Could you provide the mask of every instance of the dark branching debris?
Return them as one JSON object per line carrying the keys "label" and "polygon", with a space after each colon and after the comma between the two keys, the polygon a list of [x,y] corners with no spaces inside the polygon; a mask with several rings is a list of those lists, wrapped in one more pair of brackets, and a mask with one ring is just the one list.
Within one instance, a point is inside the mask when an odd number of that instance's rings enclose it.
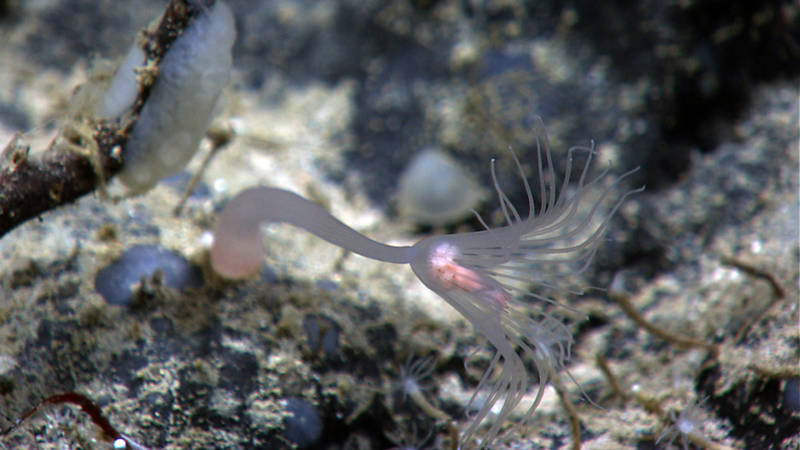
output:
{"label": "dark branching debris", "polygon": [[[39,151],[20,144],[18,139],[13,140],[0,152],[0,238],[18,225],[46,211],[71,202],[102,187],[108,179],[119,172],[123,168],[122,150],[153,85],[154,77],[141,77],[138,96],[130,112],[120,120],[108,121],[92,117],[78,116],[69,118],[47,149]],[[200,9],[213,5],[214,0],[171,0],[156,28],[142,32],[140,36],[146,56],[145,65],[153,73],[157,73],[160,61],[172,43],[192,21]]]}
{"label": "dark branching debris", "polygon": [[0,436],[8,435],[29,418],[35,414],[41,409],[47,406],[53,406],[61,404],[68,404],[76,406],[89,416],[92,422],[102,430],[105,438],[112,442],[115,449],[120,449],[141,450],[146,448],[121,433],[113,426],[109,420],[102,412],[101,408],[91,399],[85,395],[72,391],[56,394],[43,399],[34,407],[12,422],[12,425],[1,431]]}

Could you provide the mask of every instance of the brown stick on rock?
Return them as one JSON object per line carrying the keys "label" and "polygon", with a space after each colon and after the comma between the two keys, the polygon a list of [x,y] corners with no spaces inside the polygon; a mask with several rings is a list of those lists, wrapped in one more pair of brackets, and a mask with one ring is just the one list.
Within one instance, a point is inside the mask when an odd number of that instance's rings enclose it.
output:
{"label": "brown stick on rock", "polygon": [[82,196],[102,187],[108,178],[118,173],[123,167],[122,150],[128,138],[128,133],[138,119],[138,114],[148,97],[151,87],[157,76],[160,61],[173,42],[191,22],[200,10],[214,4],[216,0],[171,0],[155,29],[143,31],[138,41],[147,56],[143,66],[148,73],[155,76],[139,76],[139,93],[129,113],[124,115],[122,120],[110,121],[93,117],[69,118],[56,137],[44,151],[31,152],[29,147],[20,145],[17,138],[13,139],[0,154],[0,238],[21,223],[55,207],[73,202]]}

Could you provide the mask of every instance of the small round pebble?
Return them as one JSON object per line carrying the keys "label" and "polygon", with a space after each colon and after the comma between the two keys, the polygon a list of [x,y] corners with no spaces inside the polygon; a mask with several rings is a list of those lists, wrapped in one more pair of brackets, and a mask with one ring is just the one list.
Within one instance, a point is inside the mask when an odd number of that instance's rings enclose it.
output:
{"label": "small round pebble", "polygon": [[316,408],[306,401],[298,398],[288,398],[286,401],[286,410],[293,414],[284,418],[284,437],[299,449],[304,449],[313,446],[319,442],[322,434],[322,420]]}
{"label": "small round pebble", "polygon": [[313,353],[317,353],[321,350],[325,357],[329,359],[334,359],[338,358],[339,350],[339,339],[340,327],[331,319],[322,315],[310,314],[304,317],[303,325],[309,347]]}
{"label": "small round pebble", "polygon": [[116,260],[98,272],[95,281],[95,288],[110,305],[129,305],[133,298],[132,288],[143,279],[149,279],[156,271],[161,270],[164,285],[179,290],[189,287],[199,287],[202,283],[202,277],[200,271],[191,265],[182,256],[171,251],[155,245],[136,245],[127,250]]}
{"label": "small round pebble", "polygon": [[784,390],[784,404],[794,413],[800,412],[800,378],[796,377],[792,377],[785,381]]}

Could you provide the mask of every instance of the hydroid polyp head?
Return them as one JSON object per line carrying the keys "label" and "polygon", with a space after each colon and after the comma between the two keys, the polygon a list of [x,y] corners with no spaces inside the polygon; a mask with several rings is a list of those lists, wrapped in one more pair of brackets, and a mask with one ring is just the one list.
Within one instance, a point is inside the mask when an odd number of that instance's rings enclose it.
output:
{"label": "hydroid polyp head", "polygon": [[[507,225],[491,229],[478,215],[485,231],[432,237],[416,243],[411,267],[422,282],[460,312],[494,346],[495,354],[476,392],[486,389],[485,395],[473,397],[472,405],[476,411],[463,434],[464,446],[472,446],[479,427],[489,422],[488,429],[480,433],[479,447],[488,448],[500,435],[506,420],[523,400],[533,380],[526,370],[526,362],[533,362],[538,373],[538,391],[527,406],[526,421],[541,401],[548,379],[565,364],[571,343],[569,332],[558,320],[546,315],[549,320],[537,321],[531,318],[546,314],[530,300],[556,303],[547,293],[562,291],[583,293],[571,287],[571,278],[587,269],[609,225],[611,217],[629,195],[642,189],[622,193],[606,210],[605,205],[630,171],[607,183],[603,182],[608,174],[607,168],[594,178],[588,177],[595,147],[574,147],[568,150],[562,179],[558,182],[553,161],[542,126],[536,155],[538,206],[520,161],[511,150],[527,198],[528,214],[523,217],[500,186],[493,161],[491,165],[492,183]],[[571,174],[576,158],[582,154],[584,158],[578,178],[572,181]],[[489,421],[490,412],[497,412],[494,421]]]}

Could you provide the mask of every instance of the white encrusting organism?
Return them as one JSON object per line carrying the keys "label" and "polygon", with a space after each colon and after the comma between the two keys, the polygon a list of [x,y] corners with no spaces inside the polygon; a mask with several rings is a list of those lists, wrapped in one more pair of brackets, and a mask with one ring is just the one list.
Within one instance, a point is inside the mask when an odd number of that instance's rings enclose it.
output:
{"label": "white encrusting organism", "polygon": [[[118,178],[134,193],[144,192],[162,178],[172,174],[182,168],[194,154],[211,120],[213,111],[223,87],[227,84],[232,66],[232,48],[236,35],[235,24],[230,8],[222,1],[218,1],[211,7],[200,11],[195,19],[173,43],[160,62],[158,76],[123,152],[124,167]],[[132,71],[141,55],[134,48],[118,71],[99,107],[99,114],[112,116],[124,111],[131,95],[139,92]]]}
{"label": "white encrusting organism", "polygon": [[485,197],[484,191],[478,186],[457,161],[441,151],[430,149],[421,152],[414,157],[400,178],[398,193],[398,207],[402,215],[410,218],[418,223],[433,225],[445,225],[465,218]]}
{"label": "white encrusting organism", "polygon": [[[390,246],[372,240],[345,225],[319,206],[293,193],[276,188],[256,187],[245,190],[229,201],[219,216],[211,253],[211,264],[221,276],[234,279],[246,277],[258,271],[265,256],[260,228],[262,223],[283,222],[302,228],[333,244],[366,257],[391,263],[408,264],[421,281],[458,311],[493,345],[495,352],[467,410],[476,411],[462,433],[461,447],[490,447],[500,435],[513,411],[519,406],[535,379],[542,380],[521,424],[525,423],[540,402],[548,379],[568,359],[571,337],[565,327],[556,325],[550,320],[536,321],[543,313],[533,308],[529,298],[553,303],[546,295],[530,290],[532,285],[552,290],[565,289],[566,278],[586,269],[608,226],[610,218],[628,196],[642,189],[629,191],[618,197],[606,214],[601,206],[618,188],[621,180],[632,172],[627,172],[604,187],[600,183],[608,175],[608,168],[592,179],[587,178],[594,148],[576,147],[568,150],[563,179],[559,184],[546,138],[542,133],[537,150],[538,183],[539,205],[535,205],[531,188],[516,155],[512,153],[528,199],[528,216],[523,218],[498,183],[493,160],[491,168],[493,184],[507,225],[491,229],[484,223],[485,231],[428,237],[411,246]],[[576,182],[570,179],[575,156],[585,153],[585,161]],[[532,361],[539,377],[531,377],[525,366]],[[497,414],[495,420],[489,421],[490,412]],[[478,429],[490,421],[487,430]]]}
{"label": "white encrusting organism", "polygon": [[95,107],[95,113],[100,117],[111,119],[116,119],[120,117],[134,105],[139,92],[139,86],[136,77],[136,68],[143,66],[145,59],[145,53],[135,42],[131,47],[126,55],[117,68],[103,96]]}

